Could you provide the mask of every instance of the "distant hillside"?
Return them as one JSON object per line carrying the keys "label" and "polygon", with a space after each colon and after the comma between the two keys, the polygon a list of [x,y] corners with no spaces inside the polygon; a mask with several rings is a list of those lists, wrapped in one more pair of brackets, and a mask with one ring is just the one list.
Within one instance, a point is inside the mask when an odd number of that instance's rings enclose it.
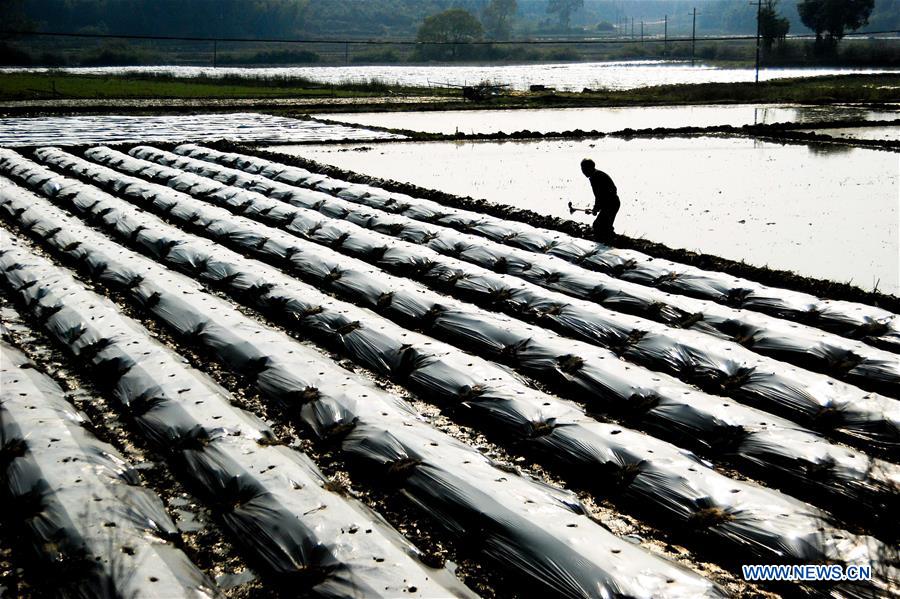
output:
{"label": "distant hillside", "polygon": [[[319,37],[412,37],[425,16],[453,7],[461,7],[480,15],[488,0],[0,0],[0,27],[15,28],[26,22],[41,30],[108,33],[206,36],[281,37],[312,35]],[[755,32],[755,8],[746,0],[585,0],[584,8],[573,13],[571,24],[576,31],[594,33],[601,22],[619,25],[621,31],[630,32],[631,20],[638,26],[645,20],[648,33],[661,33],[662,19],[667,16],[670,36],[690,32],[692,8],[698,7],[697,27],[700,34]],[[559,32],[557,23],[546,14],[548,0],[519,0],[514,33],[521,35]],[[868,30],[900,29],[900,0],[876,0]],[[796,9],[797,0],[781,0],[780,10],[791,22],[791,32],[805,32]]]}

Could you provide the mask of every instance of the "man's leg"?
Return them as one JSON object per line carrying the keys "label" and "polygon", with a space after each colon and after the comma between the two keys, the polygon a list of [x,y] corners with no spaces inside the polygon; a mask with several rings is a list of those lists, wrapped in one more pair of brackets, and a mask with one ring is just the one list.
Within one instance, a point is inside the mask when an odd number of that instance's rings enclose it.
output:
{"label": "man's leg", "polygon": [[607,233],[607,224],[605,221],[602,211],[595,219],[592,226],[594,237],[597,241],[605,241]]}
{"label": "man's leg", "polygon": [[615,216],[615,212],[610,213],[610,211],[605,210],[600,212],[594,222],[593,227],[594,236],[597,241],[606,242],[612,240],[614,236],[613,223]]}
{"label": "man's leg", "polygon": [[612,202],[600,212],[594,226],[595,234],[598,240],[605,242],[610,242],[615,239],[614,222],[621,204],[617,201]]}
{"label": "man's leg", "polygon": [[618,212],[620,208],[620,202],[616,199],[609,207],[605,212],[607,214],[608,226],[608,234],[610,239],[613,239],[615,237],[614,228],[614,222]]}

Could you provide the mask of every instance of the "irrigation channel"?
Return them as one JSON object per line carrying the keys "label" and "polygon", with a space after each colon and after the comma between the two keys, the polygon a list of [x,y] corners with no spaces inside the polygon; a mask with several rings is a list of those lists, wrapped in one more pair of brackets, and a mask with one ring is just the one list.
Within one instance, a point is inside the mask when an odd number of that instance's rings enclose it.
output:
{"label": "irrigation channel", "polygon": [[[875,306],[808,295],[678,263],[300,168],[248,147],[232,153],[201,144],[144,144],[0,149],[0,287],[3,303],[0,490],[11,508],[2,514],[2,546],[37,589],[48,571],[68,594],[133,596],[572,597],[888,597],[900,592],[900,464],[900,316]],[[752,584],[742,580],[740,565],[757,563],[871,566],[871,580]],[[167,486],[177,486],[203,514],[203,526],[234,565],[226,577],[172,509]],[[77,406],[73,407],[70,388],[84,384]],[[152,458],[155,476],[138,465]]]}

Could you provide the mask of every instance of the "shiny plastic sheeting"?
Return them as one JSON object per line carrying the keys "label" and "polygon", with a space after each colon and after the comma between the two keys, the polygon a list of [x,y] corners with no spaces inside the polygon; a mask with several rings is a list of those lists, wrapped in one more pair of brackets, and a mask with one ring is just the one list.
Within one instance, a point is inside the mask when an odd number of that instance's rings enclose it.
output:
{"label": "shiny plastic sheeting", "polygon": [[[104,211],[104,216],[93,220],[111,229],[113,221],[123,240],[130,240],[129,231],[140,230],[140,246],[151,256],[223,289],[238,299],[274,315],[299,332],[312,335],[363,364],[410,386],[414,391],[456,407],[461,401],[478,426],[501,431],[520,444],[530,445],[595,487],[607,490],[611,486],[661,520],[694,529],[706,526],[708,535],[742,558],[799,561],[831,559],[827,549],[796,545],[791,539],[812,536],[846,536],[848,532],[834,529],[827,514],[770,490],[728,479],[687,452],[623,428],[594,422],[574,405],[533,390],[501,368],[429,338],[407,331],[364,309],[332,300],[318,291],[256,261],[246,259],[214,243],[186,234],[115,199],[97,201],[88,217]],[[20,208],[26,208],[19,218],[30,224],[31,233],[41,236],[45,231],[62,228],[75,238],[91,241],[95,235],[34,197],[13,201],[3,209],[14,213]],[[172,251],[157,250],[170,242],[178,243]],[[478,389],[478,395],[458,392],[461,388]],[[64,245],[67,240],[54,238],[53,244]]]}
{"label": "shiny plastic sheeting", "polygon": [[[775,492],[728,479],[686,452],[617,426],[602,425],[586,417],[577,407],[528,388],[502,369],[423,336],[406,331],[365,310],[337,302],[271,268],[239,256],[213,243],[181,232],[115,198],[95,191],[87,215],[106,228],[115,229],[122,240],[131,240],[154,257],[217,285],[240,299],[280,317],[300,331],[322,338],[363,364],[408,384],[411,388],[445,403],[465,406],[475,421],[508,434],[521,443],[531,445],[572,470],[598,488],[613,488],[652,512],[654,516],[691,529],[707,527],[707,534],[741,556],[781,561],[839,559],[848,553],[830,554],[830,540],[815,548],[807,542],[798,546],[792,538],[848,538],[848,532],[834,529],[827,514]],[[90,240],[95,235],[30,195],[17,200],[8,194],[3,207],[10,215],[24,209],[18,218],[29,224],[33,234],[43,237],[45,231],[60,229],[75,238]],[[883,546],[871,539],[856,541],[873,549],[872,555],[879,555]],[[111,266],[116,257],[102,256],[95,260]],[[50,243],[65,248],[66,238],[53,237]],[[171,244],[174,250],[159,250]],[[845,545],[839,551],[854,551]]]}
{"label": "shiny plastic sheeting", "polygon": [[[454,340],[485,347],[500,357],[530,358],[517,364],[556,377],[555,381],[570,386],[581,398],[587,393],[657,434],[753,468],[758,475],[801,491],[818,502],[824,499],[851,511],[851,518],[859,517],[859,505],[869,505],[877,521],[896,504],[899,475],[897,466],[833,445],[802,428],[763,412],[704,395],[656,373],[642,373],[611,355],[580,363],[559,342],[546,346],[549,333],[541,332],[539,341],[532,337],[514,353],[501,349],[516,346],[506,330],[515,322],[505,318],[502,328],[484,324],[495,321],[495,315],[479,312],[445,298],[439,303],[415,285],[383,274],[373,280],[373,273],[353,270],[355,261],[170,190],[137,180],[125,186],[128,177],[121,176],[121,192],[139,202],[156,202],[169,217],[187,223],[199,223],[198,230],[282,264],[285,258],[304,275],[312,273],[314,282],[377,309],[397,319],[428,326],[435,335],[449,334]],[[31,171],[47,174],[44,190],[67,189],[55,195],[56,200],[80,213],[86,213],[124,240],[161,260],[169,260],[192,273],[204,270],[208,262],[182,250],[182,243],[170,233],[149,230],[148,226],[157,220],[115,198],[84,185],[73,184],[32,163]],[[255,297],[264,297],[272,286],[265,281],[253,286],[226,267],[212,277],[227,277]],[[372,367],[389,372],[399,363],[408,369],[402,354],[395,351],[391,362]],[[359,328],[353,319],[344,318],[335,330],[348,325],[350,333]],[[378,286],[387,284],[400,291],[383,293]],[[87,170],[108,170],[80,160]],[[21,200],[20,206],[30,206],[31,200]],[[294,313],[305,317],[304,307]],[[810,478],[809,472],[822,473]]]}
{"label": "shiny plastic sheeting", "polygon": [[177,153],[212,161],[287,183],[327,192],[349,200],[410,217],[414,219],[443,225],[465,231],[532,252],[553,255],[588,269],[596,270],[643,285],[796,320],[900,353],[900,316],[876,307],[851,302],[821,299],[808,294],[772,287],[723,273],[705,270],[649,256],[636,251],[618,249],[555,231],[443,205],[433,201],[385,191],[376,187],[348,182],[247,155],[221,152],[187,143],[175,149]]}
{"label": "shiny plastic sheeting", "polygon": [[[408,404],[288,337],[252,321],[225,302],[203,292],[198,285],[73,224],[46,236],[47,222],[35,211],[12,209],[19,223],[54,249],[72,259],[99,282],[117,288],[177,333],[210,350],[228,367],[249,377],[264,394],[281,401],[321,437],[339,441],[345,453],[372,474],[379,473],[384,484],[392,485],[439,522],[447,530],[546,592],[568,597],[724,597],[716,585],[609,533],[589,518],[575,495],[500,469],[479,452],[430,427]],[[24,270],[4,254],[0,263],[14,273]],[[855,537],[841,541],[858,544],[864,539]]]}
{"label": "shiny plastic sheeting", "polygon": [[[636,315],[671,326],[705,333],[740,344],[756,353],[772,357],[852,383],[864,389],[896,396],[900,393],[900,361],[896,354],[814,328],[755,312],[730,308],[714,302],[678,295],[614,278],[599,272],[585,270],[554,256],[532,253],[448,228],[415,220],[341,199],[323,192],[300,188],[210,162],[191,158],[141,145],[128,152],[133,156],[214,179],[225,184],[253,191],[301,207],[316,210],[331,218],[347,220],[364,228],[426,246],[437,253],[520,278],[539,286],[589,301],[580,303],[561,295],[542,295],[509,279],[497,279],[489,297],[493,307],[499,307],[519,317],[541,318],[549,305],[554,310],[597,312],[596,303],[615,311]],[[445,261],[444,266],[453,268],[452,278],[445,274],[446,268],[422,273],[432,280],[446,279],[452,282],[475,275],[480,278],[489,276],[485,271],[455,267]],[[95,148],[87,154],[101,163],[114,165],[120,162],[122,155]],[[576,333],[592,342],[595,328],[567,330],[557,319],[549,318],[546,322],[567,334]],[[750,353],[718,340],[697,338],[705,343],[736,352],[752,361]],[[150,168],[141,173],[157,178],[166,174]],[[423,256],[435,260],[433,252],[423,251]],[[613,316],[600,309],[606,319]],[[189,183],[176,177],[177,184]]]}
{"label": "shiny plastic sheeting", "polygon": [[[86,289],[60,269],[4,242],[0,263],[7,288],[14,290],[53,336],[77,356],[88,362],[98,380],[113,387],[113,393],[134,419],[139,429],[161,450],[169,453],[183,475],[220,516],[223,523],[269,572],[320,597],[397,597],[474,596],[446,570],[429,569],[416,559],[417,551],[384,521],[362,505],[325,489],[326,479],[305,456],[287,448],[274,445],[274,434],[258,419],[231,406],[228,394],[206,377],[185,365],[184,360],[152,339],[147,331],[120,315],[112,304]],[[74,247],[70,252],[90,263],[89,252]],[[131,280],[143,275],[130,271]]]}
{"label": "shiny plastic sheeting", "polygon": [[141,486],[140,476],[115,448],[102,442],[85,428],[91,424],[66,401],[65,392],[48,376],[40,372],[22,353],[0,340],[0,485],[6,498],[3,517],[18,530],[25,532],[21,545],[30,547],[38,563],[47,568],[42,572],[32,572],[35,578],[52,577],[52,594],[61,597],[131,597],[138,598],[211,597],[217,594],[213,583],[175,545],[179,534],[156,493]]}
{"label": "shiny plastic sheeting", "polygon": [[[582,305],[558,305],[565,296],[546,297],[550,292],[510,277],[506,278],[345,222],[333,220],[311,210],[293,207],[259,194],[226,186],[207,178],[141,160],[104,148],[87,151],[92,158],[113,161],[120,169],[165,181],[177,191],[187,191],[239,214],[275,222],[294,235],[359,257],[411,278],[422,279],[463,296],[478,296],[485,304],[520,305],[520,311],[538,313],[538,320],[550,322],[574,335],[601,343],[621,356],[648,367],[678,375],[705,388],[746,401],[816,429],[845,438],[859,446],[895,450],[900,444],[900,402],[761,357],[739,346],[694,332],[671,329],[648,321]],[[444,298],[401,279],[379,277],[357,262],[321,257],[312,268],[312,274],[336,286],[364,284],[366,288],[356,290],[354,300],[372,303],[374,288],[382,295],[395,294],[399,286],[440,307],[444,314],[428,324],[457,337],[493,325],[498,332],[492,341],[481,336],[461,339],[467,348],[483,344],[492,358],[504,359],[536,376],[549,376],[552,383],[559,378],[556,365],[526,363],[508,348],[551,344],[557,337],[539,330],[540,340],[535,339],[534,330],[521,323],[460,304],[451,306],[478,323],[474,329],[465,325],[456,328],[448,324],[450,306]],[[166,214],[181,201],[194,215],[203,205],[184,204],[185,195],[121,174],[54,149],[42,149],[37,154],[47,162],[91,178],[138,201],[149,198]],[[251,224],[246,230],[234,224],[234,219],[225,219],[216,234],[227,244],[232,242],[283,261],[281,250],[293,244],[276,230]],[[597,360],[613,356],[582,342],[569,342],[571,349],[556,356],[571,353],[590,366]],[[309,270],[308,258],[298,257],[302,268]]]}

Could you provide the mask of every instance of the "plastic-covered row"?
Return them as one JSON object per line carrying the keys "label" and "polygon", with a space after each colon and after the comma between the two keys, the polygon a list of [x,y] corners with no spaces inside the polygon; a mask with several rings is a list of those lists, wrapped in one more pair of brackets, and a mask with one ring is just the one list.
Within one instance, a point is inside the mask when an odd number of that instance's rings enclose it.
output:
{"label": "plastic-covered row", "polygon": [[179,534],[155,492],[141,486],[139,474],[115,448],[99,440],[86,427],[91,423],[66,401],[65,392],[15,348],[0,340],[0,486],[4,497],[4,518],[24,533],[21,544],[30,548],[38,564],[47,569],[35,577],[52,576],[54,593],[62,597],[196,598],[218,596],[214,585],[175,544]]}
{"label": "plastic-covered row", "polygon": [[[850,382],[862,388],[896,396],[900,391],[900,361],[896,354],[814,328],[755,312],[735,309],[713,302],[669,293],[582,269],[554,256],[532,253],[449,228],[414,220],[344,200],[325,193],[296,187],[214,163],[142,146],[129,151],[132,156],[201,175],[229,185],[251,190],[296,206],[317,210],[331,218],[347,220],[368,229],[428,247],[438,253],[521,278],[534,284],[591,302],[575,302],[561,295],[549,296],[554,311],[597,311],[597,304],[618,312],[633,314],[679,328],[685,328],[733,341],[756,352]],[[515,314],[537,317],[543,313],[534,307],[533,301],[543,304],[543,299],[529,300],[536,294],[519,291],[522,286],[498,284],[494,285],[493,301],[498,307],[516,309]],[[87,153],[91,158],[105,164],[119,164],[122,155],[103,149],[95,149]],[[484,271],[467,269],[459,274],[475,273],[484,278]],[[706,339],[720,348],[734,346]],[[142,173],[154,176],[161,174],[150,170]],[[562,324],[551,318],[548,323],[558,326]],[[509,297],[509,301],[497,301],[496,297]],[[575,332],[585,331],[582,327],[576,327]]]}
{"label": "plastic-covered row", "polygon": [[[559,428],[572,434],[572,428],[557,414],[551,414],[548,406],[561,403],[529,390],[504,371],[431,340],[422,340],[420,348],[412,345],[413,334],[369,312],[335,302],[259,263],[237,271],[234,266],[247,263],[218,245],[186,235],[118,199],[81,184],[52,176],[43,179],[43,189],[64,204],[158,259],[222,285],[232,293],[288,320],[342,348],[370,367],[415,387],[417,383],[408,351],[437,366],[433,354],[443,355],[442,362],[455,359],[460,375],[445,369],[443,388],[432,383],[416,389],[451,404],[459,401],[459,388],[478,389],[477,399],[465,399],[471,411],[487,410],[473,418],[482,424],[489,422],[520,437],[538,436],[537,445],[550,441],[556,455],[567,448],[543,437]],[[662,395],[654,405],[641,383],[660,384],[656,375],[642,377],[615,358],[584,369],[573,363],[562,371],[578,390],[608,389],[622,405],[633,404],[632,418],[644,409],[643,421],[651,430],[715,450],[761,471],[763,475],[776,481],[785,479],[814,496],[849,506],[856,517],[860,505],[869,505],[874,513],[881,514],[898,498],[899,467],[828,443],[810,432],[762,412],[691,392],[685,385],[658,385]],[[337,270],[332,253],[294,239],[282,232],[258,233],[265,227],[162,187],[167,216],[238,240],[234,245],[297,261],[321,273],[314,280],[343,295],[349,288],[357,299],[370,292],[365,303],[377,307],[383,296],[364,272],[357,283],[348,279],[335,286],[325,278]],[[409,290],[401,290],[391,298],[392,314],[430,322],[436,332],[479,326],[465,308],[455,306],[453,300],[441,305],[442,314],[434,314],[434,300]],[[533,368],[559,369],[564,349],[559,343],[545,347],[522,347],[522,359]],[[516,417],[517,403],[501,410],[496,397],[532,398],[533,410]],[[33,197],[7,195],[8,212],[27,207],[38,210]],[[121,190],[124,194],[150,198],[144,182]],[[408,347],[389,360],[375,348]],[[330,323],[334,309],[342,315],[337,323],[326,326],[317,322],[320,317]],[[572,464],[592,456],[566,455],[560,461]],[[306,290],[303,302],[288,293],[287,289]],[[496,329],[482,329],[486,339],[497,335]],[[478,379],[470,372],[477,362]],[[384,339],[390,331],[393,341]],[[821,474],[810,478],[811,470]]]}
{"label": "plastic-covered row", "polygon": [[712,300],[724,304],[797,320],[848,337],[857,339],[900,353],[900,316],[879,308],[858,303],[823,299],[807,294],[769,286],[723,273],[710,271],[649,256],[636,251],[618,249],[555,231],[443,205],[433,201],[388,191],[372,186],[352,183],[249,155],[221,152],[187,143],[175,149],[177,153],[212,161],[283,182],[326,192],[353,201],[427,222],[444,225],[537,253],[554,255],[587,269],[596,270],[630,281],[676,293]]}
{"label": "plastic-covered row", "polygon": [[[655,370],[669,372],[713,390],[781,414],[805,425],[844,438],[859,446],[892,450],[900,446],[900,402],[759,356],[739,346],[694,332],[673,329],[641,319],[583,305],[556,308],[561,296],[511,277],[504,277],[427,250],[303,208],[294,207],[251,191],[230,187],[207,178],[141,160],[107,149],[89,150],[92,158],[113,157],[119,169],[168,182],[174,190],[113,171],[52,148],[36,152],[43,161],[82,175],[138,201],[153,201],[158,211],[191,197],[179,192],[188,191],[234,212],[273,222],[297,237],[373,262],[387,270],[427,282],[458,295],[479,297],[484,304],[524,305],[523,311],[539,311],[541,321],[557,323],[557,327],[612,349],[603,350],[583,342],[567,340],[500,315],[453,302],[408,280],[378,275],[367,266],[331,251],[321,252],[314,267],[302,255],[291,261],[319,283],[326,283],[339,270],[342,279],[360,278],[366,281],[363,293],[354,293],[354,301],[373,302],[367,293],[376,288],[382,296],[404,292],[426,299],[442,311],[428,325],[493,358],[504,359],[531,374],[557,383],[560,374],[555,364],[525,360],[524,348],[553,355],[572,355],[589,367],[620,356]],[[278,230],[248,221],[219,216],[232,233],[218,233],[226,243],[234,243],[282,262],[277,245],[292,244]],[[277,244],[263,242],[258,249],[249,239],[280,239]],[[187,204],[193,213],[203,209],[201,204]],[[647,379],[654,374],[641,370]],[[393,311],[388,304],[381,311]]]}
{"label": "plastic-covered row", "polygon": [[[204,292],[198,284],[76,226],[76,220],[51,236],[38,210],[25,208],[13,217],[55,251],[66,256],[101,283],[115,289],[162,322],[177,335],[205,348],[231,369],[246,376],[266,396],[281,402],[319,437],[336,444],[364,472],[401,493],[454,536],[520,577],[519,581],[541,591],[567,597],[721,597],[725,594],[711,582],[616,536],[589,518],[575,495],[502,469],[476,450],[433,428],[401,398],[381,390],[373,381],[351,373],[318,352],[247,317],[226,302]],[[835,551],[856,549],[862,561],[875,560],[879,543],[870,537],[831,537]],[[443,370],[422,365],[419,376],[439,381]],[[354,526],[348,534],[369,534]],[[370,567],[380,572],[382,564],[375,560]]]}
{"label": "plastic-covered row", "polygon": [[[211,242],[180,232],[149,215],[132,210],[112,210],[99,219],[113,223],[124,239],[140,227],[139,246],[156,258],[203,279],[254,306],[276,315],[301,333],[310,334],[364,364],[408,385],[411,389],[446,404],[459,405],[459,387],[480,388],[478,398],[463,397],[470,419],[484,428],[499,430],[522,446],[530,445],[599,489],[615,484],[627,502],[635,501],[657,519],[690,529],[706,528],[707,535],[741,558],[800,561],[841,558],[830,553],[828,540],[815,547],[793,543],[794,538],[850,538],[849,532],[835,529],[826,513],[776,492],[724,477],[689,453],[618,426],[599,424],[575,407],[527,387],[503,369],[420,335],[405,330],[368,311],[327,298],[324,294],[258,262],[243,258]],[[13,202],[6,210],[33,206],[20,215],[37,235],[62,226],[75,238],[91,241],[93,236],[86,228],[57,215],[39,199],[23,197],[21,202]],[[93,209],[104,212],[113,202],[100,202]],[[168,242],[177,242],[177,250],[161,251]],[[532,421],[533,414],[540,413],[544,421]],[[863,543],[875,549],[879,543],[867,540]],[[612,455],[619,456],[616,464],[609,464]],[[845,544],[840,551],[854,551]]]}
{"label": "plastic-covered row", "polygon": [[[4,242],[0,264],[5,284],[19,296],[55,339],[88,364],[97,380],[113,387],[113,393],[147,439],[170,456],[179,471],[220,516],[220,520],[250,552],[255,561],[279,579],[322,597],[472,596],[451,573],[427,567],[416,558],[417,551],[384,521],[361,504],[326,489],[326,479],[304,455],[274,443],[274,434],[258,419],[231,406],[227,393],[150,337],[147,331],[120,315],[111,303],[87,290],[59,268]],[[106,509],[115,509],[99,490],[92,496],[103,498],[103,502],[92,504],[80,490],[85,483],[71,480],[83,474],[67,465],[61,493],[71,493],[79,509],[88,504],[91,528],[112,522],[115,530],[124,535],[140,561],[146,560],[145,550]],[[167,519],[138,511],[137,501],[131,515],[166,527]],[[140,567],[134,584],[154,588],[143,576],[152,563]],[[89,252],[75,248],[70,252],[90,263]],[[154,596],[176,597],[182,594],[172,592]],[[121,567],[132,561],[123,555]],[[48,510],[46,523],[55,523]],[[178,567],[177,554],[169,562]],[[120,575],[134,575],[134,569]]]}

